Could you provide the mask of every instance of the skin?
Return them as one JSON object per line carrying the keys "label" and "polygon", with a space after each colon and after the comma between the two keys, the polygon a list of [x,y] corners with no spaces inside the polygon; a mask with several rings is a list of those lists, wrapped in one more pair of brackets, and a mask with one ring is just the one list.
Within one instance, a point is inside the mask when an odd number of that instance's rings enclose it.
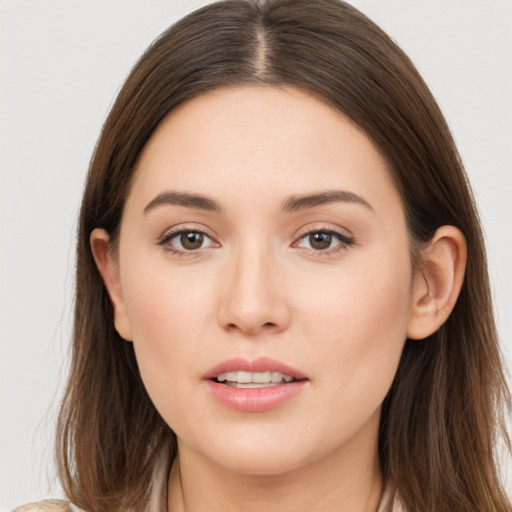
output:
{"label": "skin", "polygon": [[[381,404],[393,380],[406,338],[423,338],[438,328],[453,308],[462,280],[465,257],[464,237],[453,227],[442,226],[423,255],[425,264],[421,274],[412,270],[404,211],[385,162],[373,143],[352,123],[323,102],[297,90],[264,87],[213,90],[182,105],[163,120],[142,152],[125,207],[117,251],[110,252],[108,234],[98,229],[90,236],[93,252],[114,304],[116,328],[123,338],[133,342],[141,374],[152,401],[178,437],[179,455],[171,473],[169,510],[262,510],[262,506],[279,511],[326,510],[376,511],[383,489],[377,454],[377,435]],[[267,412],[244,412],[230,409],[213,398],[202,377],[219,362],[238,356],[251,361],[260,356],[269,356],[301,371],[308,379],[302,392]],[[342,190],[362,199],[333,201],[290,211],[283,210],[283,204],[292,197]],[[155,201],[156,197],[169,191],[199,194],[217,203],[219,211]],[[176,231],[204,232],[200,248],[184,251]],[[309,234],[335,232],[325,250]]]}

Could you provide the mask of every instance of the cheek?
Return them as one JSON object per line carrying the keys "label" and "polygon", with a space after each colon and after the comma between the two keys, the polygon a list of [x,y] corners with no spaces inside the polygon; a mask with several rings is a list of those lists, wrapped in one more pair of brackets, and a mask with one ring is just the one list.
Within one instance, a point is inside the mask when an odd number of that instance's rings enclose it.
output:
{"label": "cheek", "polygon": [[308,294],[301,295],[298,289],[295,297],[301,297],[300,313],[296,316],[301,319],[299,328],[309,341],[309,356],[320,379],[325,380],[329,379],[334,389],[345,391],[339,395],[346,403],[337,402],[345,410],[367,404],[370,409],[379,405],[386,394],[394,378],[406,337],[406,330],[410,304],[409,294],[411,274],[409,261],[405,259],[401,264],[389,265],[382,261],[382,265],[362,265],[337,279],[326,280],[323,287],[321,281],[310,287]]}
{"label": "cheek", "polygon": [[[198,340],[208,339],[208,327],[211,323],[211,287],[208,282],[194,282],[194,277],[178,272],[171,272],[167,264],[144,265],[143,272],[138,273],[136,261],[131,261],[132,265],[123,282],[123,292],[138,365],[145,385],[157,408],[166,407],[172,401],[176,400],[178,394],[171,392],[174,386],[180,386],[190,375],[185,372],[193,369],[202,350],[198,345]],[[130,279],[130,277],[144,274],[144,279]]]}

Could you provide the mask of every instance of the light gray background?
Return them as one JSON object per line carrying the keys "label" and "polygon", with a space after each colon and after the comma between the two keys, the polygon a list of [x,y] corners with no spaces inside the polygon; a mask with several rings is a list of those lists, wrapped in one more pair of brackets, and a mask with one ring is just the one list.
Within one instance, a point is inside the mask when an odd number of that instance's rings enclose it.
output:
{"label": "light gray background", "polygon": [[[0,510],[8,510],[20,503],[61,494],[53,479],[52,442],[56,405],[64,378],[70,330],[74,260],[74,234],[79,200],[89,158],[103,121],[119,87],[137,57],[163,29],[194,7],[208,2],[178,0],[3,0],[0,4],[1,86],[0,273],[1,392],[0,413]],[[352,0],[354,4],[384,28],[409,53],[437,97],[453,131],[475,189],[487,235],[491,273],[503,348],[510,367],[512,360],[512,2],[508,0]]]}

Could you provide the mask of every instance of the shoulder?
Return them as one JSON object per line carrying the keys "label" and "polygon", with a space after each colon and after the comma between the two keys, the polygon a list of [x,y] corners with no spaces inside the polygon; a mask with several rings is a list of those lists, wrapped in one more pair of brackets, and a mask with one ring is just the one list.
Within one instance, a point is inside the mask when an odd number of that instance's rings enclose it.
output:
{"label": "shoulder", "polygon": [[83,512],[75,506],[66,501],[62,500],[45,500],[43,501],[26,504],[16,508],[13,512]]}
{"label": "shoulder", "polygon": [[400,503],[400,500],[395,490],[389,485],[387,485],[384,490],[377,512],[405,512],[403,508]]}

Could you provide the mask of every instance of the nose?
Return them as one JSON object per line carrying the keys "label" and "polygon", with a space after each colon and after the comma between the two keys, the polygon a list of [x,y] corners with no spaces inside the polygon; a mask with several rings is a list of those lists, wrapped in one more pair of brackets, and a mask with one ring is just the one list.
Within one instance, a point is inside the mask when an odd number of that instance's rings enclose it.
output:
{"label": "nose", "polygon": [[221,326],[230,331],[237,331],[250,336],[280,332],[287,328],[290,320],[290,313],[286,296],[286,287],[280,277],[280,272],[276,260],[269,251],[265,252],[253,247],[252,251],[248,248],[236,254],[226,265],[228,269],[221,279],[221,300],[218,312],[218,319]]}

